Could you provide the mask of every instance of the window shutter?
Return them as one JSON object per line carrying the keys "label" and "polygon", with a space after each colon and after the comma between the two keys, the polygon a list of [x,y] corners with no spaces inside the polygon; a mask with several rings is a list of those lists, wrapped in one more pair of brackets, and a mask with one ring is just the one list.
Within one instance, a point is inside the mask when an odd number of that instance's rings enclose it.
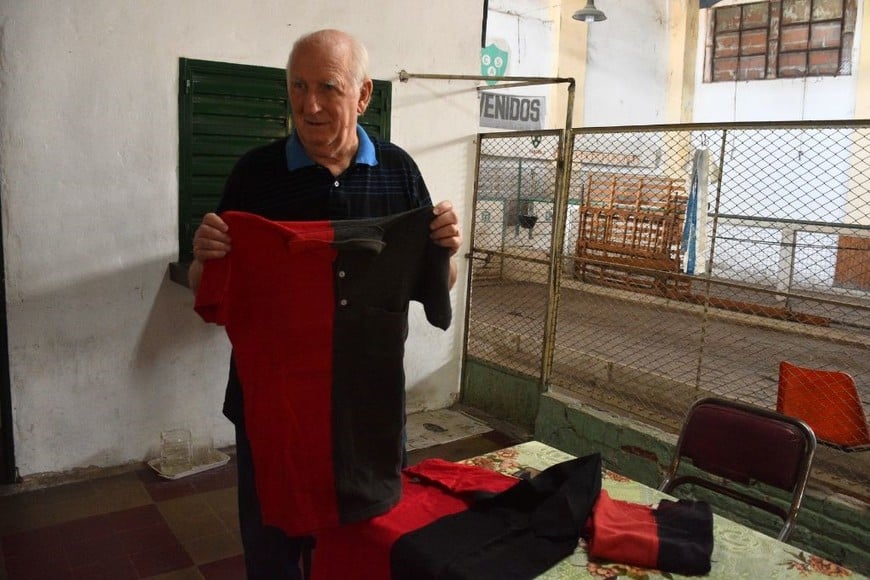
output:
{"label": "window shutter", "polygon": [[386,141],[390,141],[390,124],[391,94],[392,84],[388,81],[384,81],[374,80],[372,94],[369,105],[366,110],[365,114],[360,117],[359,123],[370,136]]}
{"label": "window shutter", "polygon": [[192,260],[192,237],[204,214],[215,209],[220,199],[225,181],[239,157],[251,149],[285,136],[288,131],[289,106],[287,97],[285,73],[283,69],[185,59],[180,59],[179,108],[179,224],[180,262]]}

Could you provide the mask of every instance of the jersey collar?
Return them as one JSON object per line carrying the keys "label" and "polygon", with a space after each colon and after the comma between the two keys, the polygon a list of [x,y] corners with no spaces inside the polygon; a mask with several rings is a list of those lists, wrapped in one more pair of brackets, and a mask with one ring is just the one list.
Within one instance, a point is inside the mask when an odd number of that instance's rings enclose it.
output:
{"label": "jersey collar", "polygon": [[[298,137],[295,130],[287,140],[285,146],[287,165],[289,172],[304,167],[316,165],[306,154]],[[373,143],[363,128],[358,124],[356,129],[359,145],[354,161],[357,164],[363,164],[371,166],[379,165]]]}

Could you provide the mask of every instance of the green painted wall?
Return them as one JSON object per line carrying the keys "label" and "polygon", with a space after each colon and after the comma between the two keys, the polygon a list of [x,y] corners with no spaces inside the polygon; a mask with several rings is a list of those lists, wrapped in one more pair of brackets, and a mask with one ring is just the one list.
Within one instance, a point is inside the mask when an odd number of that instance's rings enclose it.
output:
{"label": "green painted wall", "polygon": [[[593,409],[572,398],[552,393],[538,394],[537,380],[520,377],[506,370],[472,359],[466,359],[462,402],[498,418],[528,429],[532,426],[537,440],[577,456],[600,451],[607,467],[652,487],[658,487],[664,470],[669,463],[676,441],[676,436],[613,414]],[[796,547],[822,556],[860,573],[870,575],[870,508],[864,504],[816,489],[810,489],[805,498],[796,529],[788,543]],[[773,536],[779,527],[776,519],[745,508],[741,505],[705,496],[719,513]]]}
{"label": "green painted wall", "polygon": [[468,357],[464,367],[463,388],[461,397],[464,404],[481,409],[492,415],[530,432],[534,429],[540,397],[537,379],[520,376],[500,367]]}

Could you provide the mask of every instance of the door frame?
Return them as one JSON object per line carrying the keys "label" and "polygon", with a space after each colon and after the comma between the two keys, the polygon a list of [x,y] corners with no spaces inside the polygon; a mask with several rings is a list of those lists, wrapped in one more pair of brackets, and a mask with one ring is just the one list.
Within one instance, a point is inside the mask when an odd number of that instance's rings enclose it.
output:
{"label": "door frame", "polygon": [[[10,484],[18,481],[17,470],[15,462],[14,443],[12,424],[11,384],[7,325],[5,255],[3,244],[3,231],[2,220],[0,220],[0,484]],[[0,207],[3,202],[2,190],[0,190]]]}

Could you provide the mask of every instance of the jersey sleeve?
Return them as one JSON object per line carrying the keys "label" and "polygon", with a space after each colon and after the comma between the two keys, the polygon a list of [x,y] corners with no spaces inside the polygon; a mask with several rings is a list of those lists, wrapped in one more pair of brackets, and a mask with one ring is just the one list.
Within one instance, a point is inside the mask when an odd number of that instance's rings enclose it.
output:
{"label": "jersey sleeve", "polygon": [[425,255],[425,265],[418,285],[415,299],[422,303],[428,321],[433,325],[444,330],[450,327],[452,316],[452,309],[449,292],[449,285],[450,259],[449,250],[429,241],[426,246]]}
{"label": "jersey sleeve", "polygon": [[[417,295],[415,299],[423,304],[427,319],[432,325],[445,330],[450,326],[452,318],[452,309],[449,293],[450,254],[448,250],[430,241],[426,246],[424,272],[417,290]],[[431,197],[422,175],[414,160],[406,153],[406,158],[412,169],[413,181],[412,190],[417,207],[433,207]]]}
{"label": "jersey sleeve", "polygon": [[207,322],[213,323],[226,326],[228,309],[228,290],[231,268],[231,260],[229,255],[222,258],[209,260],[204,263],[202,277],[195,297],[194,310]]}

